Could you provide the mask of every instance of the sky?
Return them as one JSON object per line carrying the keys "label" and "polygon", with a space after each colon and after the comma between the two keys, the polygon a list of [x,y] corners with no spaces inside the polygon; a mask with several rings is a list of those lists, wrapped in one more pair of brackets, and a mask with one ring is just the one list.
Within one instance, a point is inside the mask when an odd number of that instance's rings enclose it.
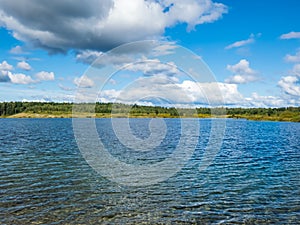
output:
{"label": "sky", "polygon": [[275,0],[271,1],[251,0],[133,0],[129,1],[119,0],[80,0],[66,1],[54,0],[50,1],[30,0],[0,0],[0,102],[16,101],[69,102],[83,101],[120,102],[131,104],[160,105],[189,107],[196,106],[208,106],[212,105],[234,107],[277,107],[300,106],[300,2],[296,0]]}

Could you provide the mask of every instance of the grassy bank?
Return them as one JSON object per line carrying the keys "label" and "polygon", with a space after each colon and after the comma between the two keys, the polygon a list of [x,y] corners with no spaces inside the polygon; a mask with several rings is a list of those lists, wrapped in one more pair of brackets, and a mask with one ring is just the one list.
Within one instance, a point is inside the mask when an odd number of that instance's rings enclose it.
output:
{"label": "grassy bank", "polygon": [[0,104],[0,117],[5,118],[70,118],[74,117],[87,118],[116,118],[120,117],[141,118],[209,118],[213,117],[230,118],[257,120],[284,121],[300,122],[300,107],[274,108],[216,108],[212,109],[208,108],[184,109],[180,109],[172,107],[148,106],[131,105],[106,103],[97,103],[95,104],[87,103],[79,105],[75,105],[76,113],[72,113],[74,105],[71,103],[52,103],[30,102],[5,102]]}
{"label": "grassy bank", "polygon": [[[184,115],[180,116],[172,115],[166,113],[158,114],[151,113],[129,114],[115,113],[117,114],[105,113],[79,113],[74,114],[70,113],[57,112],[53,114],[51,113],[39,113],[25,112],[3,117],[2,115],[2,118],[129,118],[181,118],[211,118],[212,116],[205,114]],[[227,116],[222,116],[225,117]]]}
{"label": "grassy bank", "polygon": [[261,120],[272,121],[277,121],[294,122],[300,122],[300,117],[299,113],[281,113],[283,114],[269,116],[267,115],[229,115],[226,117],[230,118],[243,119],[254,120],[263,121]]}

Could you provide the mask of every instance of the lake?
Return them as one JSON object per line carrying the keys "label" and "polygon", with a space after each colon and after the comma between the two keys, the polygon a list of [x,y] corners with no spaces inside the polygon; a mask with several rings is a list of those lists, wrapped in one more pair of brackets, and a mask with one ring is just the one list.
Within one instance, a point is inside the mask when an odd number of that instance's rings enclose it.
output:
{"label": "lake", "polygon": [[[183,151],[190,150],[189,154],[182,155],[184,164],[169,163],[170,168],[179,170],[157,182],[147,183],[147,175],[143,171],[135,170],[143,175],[142,180],[132,180],[132,184],[125,185],[132,178],[130,173],[126,176],[126,169],[114,168],[115,163],[106,163],[107,171],[115,171],[111,177],[93,169],[88,162],[89,155],[79,149],[77,143],[81,146],[85,144],[84,140],[75,139],[71,119],[0,119],[0,224],[7,224],[177,224],[297,224],[300,220],[300,123],[212,119],[187,119],[183,122],[192,128],[197,120],[201,126],[195,139],[194,133],[185,133],[187,140],[190,137],[197,141],[195,145],[183,145]],[[147,142],[151,149],[146,151],[133,149],[134,143],[127,147],[119,140],[127,140],[126,133],[116,135],[111,119],[96,119],[96,128],[106,152],[117,162],[133,165],[133,168],[152,168],[159,163],[171,157],[178,145],[183,127],[181,119],[152,119],[154,132],[163,122],[165,130],[155,138],[163,137],[158,144],[152,146],[152,141]],[[227,123],[219,150],[212,155],[211,162],[206,168],[199,170],[210,136],[213,123]],[[145,141],[151,134],[149,127],[150,119],[130,119],[130,127],[135,136]],[[115,127],[121,127],[122,119],[115,119]],[[168,172],[162,166],[159,178]],[[87,147],[94,144],[86,140]],[[91,119],[81,120],[88,123]],[[178,153],[176,160],[181,160]]]}

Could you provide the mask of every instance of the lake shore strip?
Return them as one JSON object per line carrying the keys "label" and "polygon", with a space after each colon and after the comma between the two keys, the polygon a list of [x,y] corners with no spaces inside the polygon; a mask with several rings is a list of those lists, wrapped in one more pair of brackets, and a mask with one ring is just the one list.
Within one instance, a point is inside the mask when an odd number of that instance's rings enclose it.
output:
{"label": "lake shore strip", "polygon": [[96,114],[87,113],[83,113],[79,115],[77,114],[52,114],[46,113],[48,114],[42,113],[19,113],[9,116],[4,116],[6,117],[1,116],[0,118],[42,118],[97,118],[204,118],[222,118],[243,119],[261,121],[272,121],[295,122],[300,122],[299,116],[298,118],[278,116],[267,116],[259,115],[255,116],[247,115],[224,115],[220,116],[203,114],[183,116],[174,116],[163,114],[135,114],[125,115],[127,114],[111,114],[109,113],[103,114],[94,113]]}
{"label": "lake shore strip", "polygon": [[157,106],[128,105],[119,103],[87,103],[75,104],[71,103],[37,102],[0,102],[0,118],[229,118],[255,120],[280,121],[300,122],[300,107],[265,108],[223,108],[225,107],[213,108],[204,107],[198,108],[181,108]]}

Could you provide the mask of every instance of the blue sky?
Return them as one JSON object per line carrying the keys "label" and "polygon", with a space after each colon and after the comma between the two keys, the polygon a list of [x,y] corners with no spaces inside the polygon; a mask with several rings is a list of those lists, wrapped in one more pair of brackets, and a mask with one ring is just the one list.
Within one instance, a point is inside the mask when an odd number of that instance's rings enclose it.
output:
{"label": "blue sky", "polygon": [[[198,93],[200,88],[210,99],[215,83],[224,99],[216,104],[234,107],[267,107],[300,106],[300,2],[293,0],[278,0],[270,1],[248,0],[233,1],[225,0],[189,0],[185,1],[175,0],[134,0],[130,1],[114,0],[93,0],[66,2],[55,0],[46,3],[36,0],[25,1],[13,0],[0,0],[0,101],[74,101],[79,92],[85,95],[84,101],[94,101],[86,96],[97,91],[97,99],[103,101],[113,101],[118,100],[125,103],[155,104],[157,100],[148,96],[153,95],[163,96],[164,101],[181,106],[204,105],[202,95]],[[106,52],[122,44],[144,40],[154,40],[162,43],[151,47],[162,49],[177,49],[183,47],[198,55],[209,67],[215,76],[215,80],[202,82],[190,79],[179,72],[183,65],[177,65],[171,55],[167,57],[154,55],[140,54],[145,46],[132,45],[146,62],[119,70],[130,62],[132,49],[106,56]],[[99,57],[108,64],[113,65],[118,72],[107,81],[102,93],[97,88],[98,77],[107,76],[102,69],[94,76],[89,75],[94,60]]]}

